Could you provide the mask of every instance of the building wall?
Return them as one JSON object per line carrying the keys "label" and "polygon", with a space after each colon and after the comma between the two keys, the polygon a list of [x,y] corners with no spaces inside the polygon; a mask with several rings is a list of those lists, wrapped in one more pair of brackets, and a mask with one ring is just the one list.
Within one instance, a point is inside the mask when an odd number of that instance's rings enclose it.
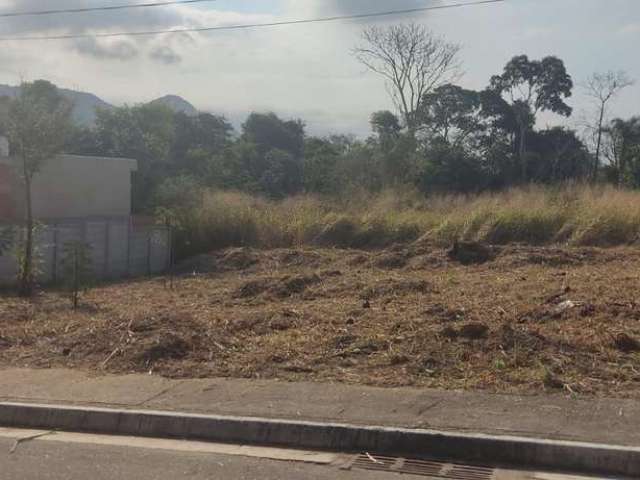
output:
{"label": "building wall", "polygon": [[[94,217],[98,216],[111,217],[129,216],[131,212],[131,176],[137,165],[136,161],[128,159],[61,155],[46,162],[41,170],[35,176],[32,188],[33,208],[34,216],[39,219],[72,218]],[[24,211],[22,185],[15,173],[7,173],[6,166],[10,165],[15,169],[15,163],[7,158],[0,160],[0,219],[4,215],[13,214],[15,218],[22,218]],[[9,204],[8,200],[3,201],[3,189],[12,192],[13,206],[3,208],[2,204]],[[6,176],[11,177],[8,186]]]}

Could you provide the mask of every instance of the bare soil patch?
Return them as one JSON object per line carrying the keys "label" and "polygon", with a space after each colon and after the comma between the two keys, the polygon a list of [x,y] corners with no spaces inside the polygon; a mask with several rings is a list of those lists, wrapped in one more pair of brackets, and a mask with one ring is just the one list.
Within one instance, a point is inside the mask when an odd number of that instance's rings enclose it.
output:
{"label": "bare soil patch", "polygon": [[494,251],[474,246],[465,253],[483,262],[464,261],[446,249],[397,247],[382,252],[332,249],[269,250],[231,249],[200,258],[175,279],[173,290],[164,277],[99,286],[83,296],[81,308],[74,313],[62,292],[45,291],[29,302],[6,293],[0,296],[0,364],[5,366],[74,367],[103,372],[148,372],[179,378],[220,376],[298,380],[334,381],[383,386],[416,386],[526,393],[551,392],[579,395],[602,395],[640,398],[640,304],[637,300],[640,283],[640,250],[632,248],[610,249],[506,246]]}

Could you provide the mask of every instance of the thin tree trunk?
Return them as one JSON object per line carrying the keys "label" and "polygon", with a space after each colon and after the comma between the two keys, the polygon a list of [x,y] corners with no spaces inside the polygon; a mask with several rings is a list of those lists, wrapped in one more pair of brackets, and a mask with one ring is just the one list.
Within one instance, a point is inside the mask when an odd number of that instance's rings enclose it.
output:
{"label": "thin tree trunk", "polygon": [[31,186],[31,180],[27,173],[25,176],[26,214],[26,235],[21,269],[20,290],[20,295],[27,297],[32,295],[33,291],[33,234],[34,227],[32,207]]}
{"label": "thin tree trunk", "polygon": [[521,166],[521,177],[522,183],[526,183],[527,179],[527,168],[525,156],[526,150],[526,127],[522,124],[520,127],[519,152],[519,158]]}
{"label": "thin tree trunk", "polygon": [[602,136],[602,126],[604,119],[604,112],[605,104],[603,103],[601,107],[598,125],[598,130],[596,152],[594,161],[593,176],[592,180],[597,182],[600,161],[600,157]]}
{"label": "thin tree trunk", "polygon": [[78,245],[74,243],[74,256],[73,279],[73,309],[77,310],[78,306],[79,288],[79,270],[78,261],[79,263],[78,256]]}

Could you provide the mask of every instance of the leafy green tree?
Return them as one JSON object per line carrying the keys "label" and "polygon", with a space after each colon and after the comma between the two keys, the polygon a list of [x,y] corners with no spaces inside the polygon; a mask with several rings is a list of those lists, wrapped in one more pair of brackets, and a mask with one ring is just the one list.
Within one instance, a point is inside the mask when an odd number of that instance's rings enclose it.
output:
{"label": "leafy green tree", "polygon": [[64,149],[70,154],[79,155],[86,155],[90,156],[95,155],[104,155],[96,131],[92,128],[74,125],[71,126]]}
{"label": "leafy green tree", "polygon": [[167,106],[156,104],[145,104],[140,106],[130,107],[126,106],[108,110],[102,109],[98,110],[96,121],[96,132],[101,153],[110,156],[134,158],[138,161],[138,170],[134,176],[133,189],[133,211],[141,211],[148,206],[155,187],[170,171],[170,153],[175,137],[174,114]]}
{"label": "leafy green tree", "polygon": [[336,166],[337,177],[341,179],[342,189],[363,189],[374,192],[382,189],[387,183],[387,178],[385,170],[385,160],[378,147],[375,143],[355,141],[352,141],[345,150]]}
{"label": "leafy green tree", "polygon": [[573,82],[565,67],[564,63],[559,58],[551,56],[546,57],[539,61],[530,59],[525,55],[515,57],[507,63],[502,74],[492,77],[490,84],[490,89],[506,98],[511,105],[518,128],[518,156],[521,166],[521,179],[526,182],[527,176],[525,156],[527,145],[527,134],[535,122],[536,117],[539,112],[548,111],[567,117],[571,115],[573,109],[563,101],[572,95]]}
{"label": "leafy green tree", "polygon": [[416,178],[417,187],[427,194],[435,192],[459,192],[463,193],[476,192],[488,188],[491,183],[491,175],[482,159],[460,146],[454,146],[441,142],[435,144],[426,151],[424,160]]}
{"label": "leafy green tree", "polygon": [[383,150],[388,150],[392,148],[399,138],[401,133],[402,128],[399,120],[397,116],[388,110],[374,112],[370,117],[370,124],[373,131],[377,136]]}
{"label": "leafy green tree", "polygon": [[170,156],[176,173],[196,175],[207,175],[209,171],[210,158],[215,155],[219,155],[227,149],[232,141],[233,127],[224,117],[202,112],[196,116],[189,116],[178,112],[174,117],[175,134],[171,149]]}
{"label": "leafy green tree", "polygon": [[530,148],[529,169],[532,179],[538,182],[551,183],[586,177],[590,170],[590,156],[587,148],[574,130],[561,127],[555,127],[532,133],[529,139]]}
{"label": "leafy green tree", "polygon": [[200,214],[203,204],[205,191],[199,178],[187,175],[180,175],[173,177],[166,178],[156,189],[153,196],[154,214],[156,219],[169,230],[170,240],[170,264],[171,286],[173,282],[173,264],[176,258],[181,258],[188,256],[195,241],[193,237],[198,234],[198,226],[201,222]]}
{"label": "leafy green tree", "polygon": [[304,124],[299,120],[284,121],[272,113],[262,114],[253,112],[242,126],[242,135],[234,147],[229,153],[236,158],[227,163],[235,166],[237,175],[246,190],[263,193],[273,197],[279,197],[300,192],[303,186],[303,161],[305,141]]}
{"label": "leafy green tree", "polygon": [[410,182],[416,170],[416,149],[417,143],[415,137],[401,128],[399,119],[390,111],[377,111],[370,117],[370,125],[376,136],[369,139],[369,144],[375,149],[374,154],[380,158],[378,162],[383,168],[383,184],[388,185]]}
{"label": "leafy green tree", "polygon": [[610,179],[619,186],[627,185],[636,187],[640,187],[640,117],[634,117],[628,120],[618,119],[613,120],[608,127],[604,129],[605,139],[605,156],[609,163],[608,168]]}
{"label": "leafy green tree", "polygon": [[272,149],[266,153],[264,160],[266,168],[259,180],[260,190],[270,196],[276,198],[298,193],[302,190],[303,180],[303,165],[301,159],[294,157],[291,153],[277,149]]}
{"label": "leafy green tree", "polygon": [[482,132],[483,126],[480,116],[481,102],[480,94],[475,91],[465,89],[456,85],[448,84],[439,87],[432,92],[425,95],[422,111],[420,113],[420,122],[430,139],[457,146],[462,146],[469,138]]}
{"label": "leafy green tree", "polygon": [[297,158],[302,158],[304,151],[305,127],[304,123],[300,120],[291,120],[285,121],[281,119],[273,113],[251,113],[245,122],[242,126],[242,140],[255,144],[259,155],[263,157],[271,150],[276,149],[286,152]]}
{"label": "leafy green tree", "polygon": [[[490,188],[502,188],[515,184],[521,177],[521,168],[519,162],[518,154],[519,134],[520,130],[515,113],[510,104],[494,91],[487,89],[479,92],[481,108],[479,113],[483,131],[477,138],[477,144],[478,154],[484,158],[492,180]],[[532,131],[535,120],[529,116],[528,125],[528,131]]]}
{"label": "leafy green tree", "polygon": [[178,209],[187,211],[196,209],[202,204],[203,190],[202,184],[199,179],[193,176],[185,175],[180,175],[166,178],[156,189],[154,193],[153,202],[157,207],[168,209]]}
{"label": "leafy green tree", "polygon": [[319,138],[310,138],[305,141],[305,150],[303,168],[303,184],[305,192],[310,192],[326,194],[337,193],[341,187],[341,179],[338,177],[337,166],[343,153],[343,149],[341,145],[337,145],[329,139]]}
{"label": "leafy green tree", "polygon": [[32,181],[46,162],[61,152],[65,144],[65,140],[71,125],[71,117],[72,105],[62,96],[54,85],[46,81],[39,80],[32,83],[23,83],[18,96],[10,101],[8,105],[6,128],[16,168],[22,179],[24,189],[25,211],[25,220],[22,252],[19,269],[20,273],[19,284],[20,293],[25,296],[29,296],[33,293],[34,279],[34,238],[35,220],[33,215],[32,194]]}

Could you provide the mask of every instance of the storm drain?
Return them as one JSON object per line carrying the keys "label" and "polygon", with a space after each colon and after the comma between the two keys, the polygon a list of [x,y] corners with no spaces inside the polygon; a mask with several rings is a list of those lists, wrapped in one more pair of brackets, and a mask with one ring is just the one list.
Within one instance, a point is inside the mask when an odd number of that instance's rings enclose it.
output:
{"label": "storm drain", "polygon": [[354,457],[344,468],[349,469],[357,469],[406,474],[436,478],[458,480],[492,480],[494,477],[494,469],[489,467],[465,465],[426,460],[412,459],[392,456],[361,454]]}

